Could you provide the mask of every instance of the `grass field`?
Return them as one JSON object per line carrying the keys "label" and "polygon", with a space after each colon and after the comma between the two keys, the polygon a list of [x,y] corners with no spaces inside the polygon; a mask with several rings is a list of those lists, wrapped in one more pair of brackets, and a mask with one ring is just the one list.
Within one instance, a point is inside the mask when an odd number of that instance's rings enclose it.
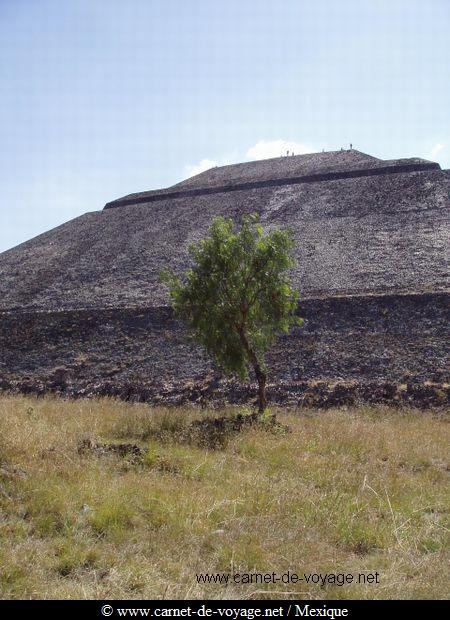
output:
{"label": "grass field", "polygon": [[[449,429],[444,414],[379,408],[299,412],[277,411],[280,422],[290,425],[290,434],[257,427],[221,437],[221,443],[213,449],[199,446],[185,431],[191,420],[213,413],[157,409],[105,399],[70,401],[1,396],[0,400],[0,597],[5,598],[277,598],[447,598],[449,593],[448,529],[449,503],[448,465]],[[305,583],[200,584],[196,573],[246,573],[350,573],[355,576],[379,573],[379,583],[323,584]],[[104,443],[135,443],[145,451],[140,457],[78,452],[79,443],[86,439]]]}

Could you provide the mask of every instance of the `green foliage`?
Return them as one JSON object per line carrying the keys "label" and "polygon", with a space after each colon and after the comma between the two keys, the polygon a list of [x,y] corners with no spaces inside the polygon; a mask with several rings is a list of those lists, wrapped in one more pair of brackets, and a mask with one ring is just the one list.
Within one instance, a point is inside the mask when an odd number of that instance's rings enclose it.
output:
{"label": "green foliage", "polygon": [[169,287],[175,315],[187,322],[194,336],[215,359],[227,374],[235,374],[244,379],[248,377],[249,366],[258,364],[264,369],[264,354],[280,332],[287,333],[292,326],[301,324],[301,319],[295,316],[298,298],[297,292],[292,289],[287,272],[295,264],[291,255],[293,243],[290,233],[285,230],[274,230],[265,234],[257,214],[244,217],[241,227],[237,228],[232,219],[218,218],[214,220],[209,235],[199,243],[190,246],[189,251],[193,265],[182,280],[169,271],[164,272],[161,277]]}

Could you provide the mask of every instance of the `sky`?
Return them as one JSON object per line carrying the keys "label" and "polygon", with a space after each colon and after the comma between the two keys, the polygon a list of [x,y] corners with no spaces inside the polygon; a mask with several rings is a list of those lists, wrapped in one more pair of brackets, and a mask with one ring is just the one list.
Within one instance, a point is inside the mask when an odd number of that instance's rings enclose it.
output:
{"label": "sky", "polygon": [[282,155],[287,149],[299,153],[353,147],[381,158],[420,157],[439,162],[443,168],[450,168],[450,0],[180,0],[0,0],[0,252],[84,213],[101,209],[105,203],[128,193],[166,187],[211,166]]}

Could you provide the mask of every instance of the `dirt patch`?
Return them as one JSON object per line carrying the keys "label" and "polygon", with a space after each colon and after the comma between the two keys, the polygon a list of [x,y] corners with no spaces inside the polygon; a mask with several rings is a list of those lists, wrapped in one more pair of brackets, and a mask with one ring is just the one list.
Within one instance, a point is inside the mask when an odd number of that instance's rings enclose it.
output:
{"label": "dirt patch", "polygon": [[79,442],[77,449],[78,454],[82,455],[87,454],[94,454],[98,456],[102,456],[110,454],[115,454],[121,457],[136,460],[142,458],[144,452],[140,447],[135,444],[127,443],[111,444],[94,442],[92,439],[85,439]]}
{"label": "dirt patch", "polygon": [[225,447],[231,437],[237,434],[245,428],[257,425],[257,418],[253,415],[246,415],[238,414],[237,416],[231,417],[208,418],[203,420],[196,420],[189,425],[186,430],[186,436],[187,440],[201,447],[211,448],[215,449]]}

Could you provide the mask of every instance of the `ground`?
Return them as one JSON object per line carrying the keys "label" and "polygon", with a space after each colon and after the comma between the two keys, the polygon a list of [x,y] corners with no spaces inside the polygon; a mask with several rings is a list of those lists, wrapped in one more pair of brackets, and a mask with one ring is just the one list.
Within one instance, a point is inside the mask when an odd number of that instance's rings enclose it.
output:
{"label": "ground", "polygon": [[[191,420],[215,415],[219,412],[156,408],[108,399],[67,401],[55,398],[38,399],[3,395],[0,399],[0,598],[207,598],[214,599],[279,597],[297,599],[382,598],[446,598],[448,594],[448,460],[449,430],[447,413],[368,407],[322,411],[277,411],[279,421],[291,428],[250,427],[235,433],[226,426],[222,433],[206,426],[204,433],[192,432]],[[278,578],[290,571],[298,575],[346,573],[354,576],[352,584],[312,583],[199,583],[199,573],[275,573]],[[107,449],[110,444],[133,444],[119,450]],[[372,583],[358,583],[371,573]],[[236,411],[228,410],[220,414],[233,415]]]}

